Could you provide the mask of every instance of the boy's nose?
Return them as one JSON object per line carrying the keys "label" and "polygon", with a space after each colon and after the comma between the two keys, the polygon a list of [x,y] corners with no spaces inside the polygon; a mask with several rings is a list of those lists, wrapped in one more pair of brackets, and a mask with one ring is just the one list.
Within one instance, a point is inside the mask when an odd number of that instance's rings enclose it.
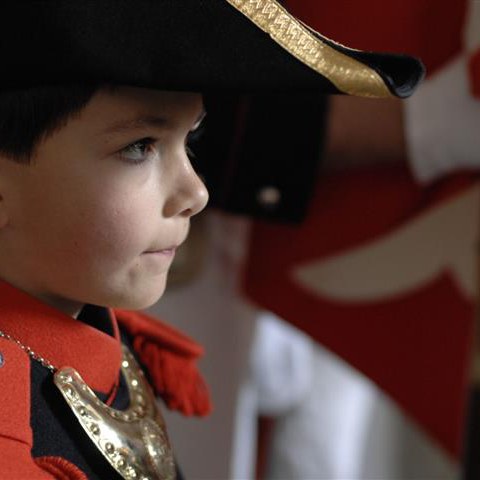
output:
{"label": "boy's nose", "polygon": [[190,217],[197,214],[203,210],[208,203],[209,195],[204,183],[194,170],[189,161],[187,166],[186,164],[178,174],[175,187],[172,193],[165,203],[163,212],[165,217],[181,216]]}

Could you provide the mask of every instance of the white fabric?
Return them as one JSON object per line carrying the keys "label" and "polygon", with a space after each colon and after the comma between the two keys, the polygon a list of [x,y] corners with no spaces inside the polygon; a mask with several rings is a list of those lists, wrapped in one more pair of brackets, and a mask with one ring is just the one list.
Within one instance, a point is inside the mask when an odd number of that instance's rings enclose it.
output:
{"label": "white fabric", "polygon": [[434,445],[399,408],[369,380],[340,359],[319,345],[315,345],[309,368],[315,371],[313,382],[304,399],[286,415],[278,417],[267,476],[268,480],[349,480],[366,479],[396,480],[419,479],[451,480],[459,478],[458,468],[438,446]]}
{"label": "white fabric", "polygon": [[405,132],[410,162],[415,178],[421,183],[428,183],[450,173],[464,169],[478,169],[480,165],[480,101],[471,96],[467,68],[467,59],[463,55],[458,57],[438,73],[423,83],[412,97],[405,101]]}
{"label": "white fabric", "polygon": [[232,456],[231,461],[230,478],[237,480],[247,480],[255,478],[255,470],[257,454],[257,438],[258,400],[257,389],[255,384],[250,377],[240,384],[237,400],[234,426]]}
{"label": "white fabric", "polygon": [[[441,448],[437,446],[387,397],[369,380],[339,358],[309,339],[306,335],[272,315],[261,313],[256,330],[252,353],[254,360],[252,367],[263,371],[259,376],[258,371],[243,383],[237,408],[236,433],[232,478],[238,480],[254,479],[256,440],[256,415],[260,414],[276,416],[276,424],[269,456],[266,480],[368,480],[372,479],[391,480],[424,479],[453,480],[459,477],[458,467]],[[279,358],[285,354],[288,360],[283,364]],[[304,373],[297,378],[296,373],[303,369]]]}
{"label": "white fabric", "polygon": [[285,414],[297,407],[305,400],[313,384],[312,356],[314,347],[311,341],[299,331],[268,312],[258,314],[250,356],[250,364],[249,375],[240,386],[237,405],[234,434],[231,479],[253,479],[256,461],[257,415],[277,416]]}
{"label": "white fabric", "polygon": [[258,317],[252,352],[252,375],[257,386],[258,404],[258,410],[261,415],[273,416],[282,414],[293,408],[303,401],[311,388],[314,376],[312,358],[314,347],[311,341],[304,335],[290,325],[280,320],[270,313],[265,312]]}

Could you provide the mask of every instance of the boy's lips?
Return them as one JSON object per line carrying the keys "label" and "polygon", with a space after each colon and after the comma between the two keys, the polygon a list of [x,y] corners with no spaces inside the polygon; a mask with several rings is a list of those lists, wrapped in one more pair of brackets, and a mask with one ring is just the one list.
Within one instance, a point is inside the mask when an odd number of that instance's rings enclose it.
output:
{"label": "boy's lips", "polygon": [[144,252],[144,253],[149,254],[159,254],[170,255],[174,254],[179,245],[173,245],[165,248],[161,248],[157,250],[152,250]]}
{"label": "boy's lips", "polygon": [[144,252],[144,254],[159,254],[170,255],[175,254],[176,250],[186,241],[188,233],[188,229],[187,232],[182,236],[180,241],[178,241],[175,243],[165,247],[161,246],[158,247],[156,246],[149,250]]}

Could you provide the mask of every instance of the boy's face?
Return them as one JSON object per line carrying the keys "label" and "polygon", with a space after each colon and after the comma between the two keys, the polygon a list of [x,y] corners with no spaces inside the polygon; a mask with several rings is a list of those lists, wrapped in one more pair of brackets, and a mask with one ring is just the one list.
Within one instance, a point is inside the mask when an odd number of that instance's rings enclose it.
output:
{"label": "boy's face", "polygon": [[202,96],[190,93],[164,92],[120,86],[116,91],[99,91],[79,114],[40,144],[30,165],[20,165],[0,156],[0,277],[7,281],[71,315],[76,315],[84,303],[132,309],[144,308],[152,304],[163,294],[168,270],[174,255],[168,248],[179,246],[187,237],[190,217],[205,208],[209,195],[192,167],[185,150],[186,136],[196,127],[203,113]]}

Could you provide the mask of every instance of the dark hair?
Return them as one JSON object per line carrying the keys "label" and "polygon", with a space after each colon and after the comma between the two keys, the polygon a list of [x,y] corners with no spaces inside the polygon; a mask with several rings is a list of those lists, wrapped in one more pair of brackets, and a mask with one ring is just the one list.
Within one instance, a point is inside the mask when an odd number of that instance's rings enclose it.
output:
{"label": "dark hair", "polygon": [[29,163],[40,141],[45,138],[64,125],[73,115],[77,114],[85,107],[96,91],[100,89],[100,85],[56,85],[40,86],[28,89],[0,92],[0,152],[14,160],[20,163]]}

